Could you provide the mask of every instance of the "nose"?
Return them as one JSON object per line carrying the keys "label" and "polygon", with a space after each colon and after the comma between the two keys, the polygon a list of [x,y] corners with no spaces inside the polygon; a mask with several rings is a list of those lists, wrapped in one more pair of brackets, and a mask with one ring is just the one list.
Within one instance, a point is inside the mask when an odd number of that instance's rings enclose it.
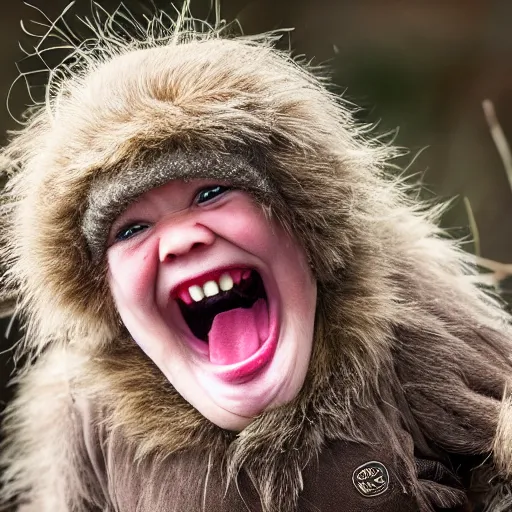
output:
{"label": "nose", "polygon": [[185,255],[196,248],[204,247],[212,245],[215,240],[215,234],[209,229],[202,224],[192,223],[178,223],[178,224],[162,226],[159,242],[159,258],[161,262],[174,259],[179,256]]}

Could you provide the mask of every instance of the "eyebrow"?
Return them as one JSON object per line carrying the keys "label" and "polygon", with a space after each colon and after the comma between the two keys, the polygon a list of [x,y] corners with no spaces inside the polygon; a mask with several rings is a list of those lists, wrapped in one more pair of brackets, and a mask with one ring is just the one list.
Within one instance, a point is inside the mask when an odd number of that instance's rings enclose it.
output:
{"label": "eyebrow", "polygon": [[242,156],[237,154],[227,154],[208,152],[186,152],[182,150],[171,152],[165,152],[148,162],[136,164],[132,167],[121,171],[114,175],[101,175],[93,181],[88,194],[85,211],[82,218],[81,229],[87,243],[92,261],[96,264],[105,253],[107,240],[112,223],[138,197],[149,190],[163,185],[173,180],[219,179],[239,188],[264,194],[270,191],[268,179]]}

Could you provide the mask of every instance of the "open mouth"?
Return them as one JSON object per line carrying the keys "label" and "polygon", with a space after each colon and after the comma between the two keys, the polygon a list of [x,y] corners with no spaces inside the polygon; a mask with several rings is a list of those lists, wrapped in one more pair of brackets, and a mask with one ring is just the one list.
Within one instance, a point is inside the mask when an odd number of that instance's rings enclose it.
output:
{"label": "open mouth", "polygon": [[269,310],[267,294],[260,274],[255,269],[223,269],[202,276],[198,279],[182,284],[173,294],[176,298],[184,319],[193,335],[208,345],[209,357],[212,363],[220,365],[228,365],[241,362],[254,355],[267,339],[269,334]]}

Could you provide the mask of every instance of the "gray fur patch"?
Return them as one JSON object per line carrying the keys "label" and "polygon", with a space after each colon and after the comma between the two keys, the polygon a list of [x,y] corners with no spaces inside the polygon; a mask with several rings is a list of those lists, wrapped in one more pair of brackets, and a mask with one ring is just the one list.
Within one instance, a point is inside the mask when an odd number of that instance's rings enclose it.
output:
{"label": "gray fur patch", "polygon": [[95,180],[91,186],[88,196],[87,205],[83,216],[81,229],[88,245],[93,262],[97,263],[105,252],[109,229],[116,218],[138,197],[149,190],[163,185],[172,180],[183,179],[187,180],[198,179],[218,179],[248,191],[257,191],[259,196],[267,194],[270,190],[268,179],[242,156],[235,154],[222,154],[210,152],[187,152],[179,150],[177,151],[164,153],[149,164],[140,164],[115,175],[104,175]]}

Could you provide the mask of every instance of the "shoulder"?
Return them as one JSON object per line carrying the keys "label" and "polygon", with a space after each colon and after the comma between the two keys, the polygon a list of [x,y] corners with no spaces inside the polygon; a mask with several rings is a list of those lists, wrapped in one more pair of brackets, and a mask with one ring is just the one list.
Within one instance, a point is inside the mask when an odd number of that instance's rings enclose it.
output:
{"label": "shoulder", "polygon": [[18,387],[16,397],[6,410],[3,429],[5,440],[2,445],[0,464],[4,469],[2,477],[3,490],[0,501],[14,500],[20,503],[28,503],[40,512],[68,510],[69,505],[75,506],[84,498],[82,494],[84,478],[93,479],[93,471],[86,447],[87,442],[84,435],[87,431],[87,402],[74,384],[79,379],[85,365],[84,357],[68,348],[54,348],[49,350],[34,363],[24,369],[16,380]]}
{"label": "shoulder", "polygon": [[74,384],[86,362],[84,357],[66,348],[54,348],[49,350],[34,363],[24,368],[14,382],[17,386],[16,397],[7,409],[5,423],[7,431],[11,434],[23,432],[26,437],[25,441],[30,443],[30,435],[40,436],[44,427],[49,427],[48,432],[54,430],[56,425],[60,425],[60,429],[64,430],[69,418],[73,416],[75,396]]}

